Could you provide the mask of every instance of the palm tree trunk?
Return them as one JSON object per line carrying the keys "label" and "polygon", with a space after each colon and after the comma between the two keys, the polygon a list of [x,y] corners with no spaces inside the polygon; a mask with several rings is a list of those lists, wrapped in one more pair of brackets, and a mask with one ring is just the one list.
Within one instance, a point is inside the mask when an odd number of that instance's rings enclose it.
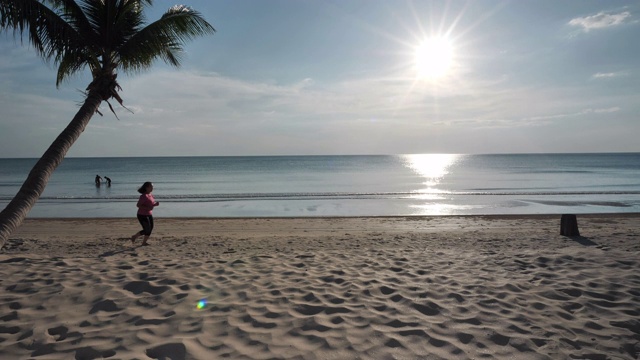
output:
{"label": "palm tree trunk", "polygon": [[0,214],[0,250],[4,246],[12,232],[18,228],[42,194],[53,172],[62,161],[68,151],[84,130],[102,102],[102,98],[97,92],[91,91],[87,97],[84,103],[67,127],[62,131],[34,166],[17,194]]}

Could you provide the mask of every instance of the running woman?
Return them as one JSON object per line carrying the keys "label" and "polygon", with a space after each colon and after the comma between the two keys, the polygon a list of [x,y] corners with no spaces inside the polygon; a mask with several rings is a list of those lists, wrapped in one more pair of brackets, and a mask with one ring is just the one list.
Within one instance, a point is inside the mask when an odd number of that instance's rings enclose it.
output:
{"label": "running woman", "polygon": [[134,234],[131,238],[131,242],[134,243],[139,236],[144,236],[142,243],[143,246],[148,245],[147,241],[151,234],[154,226],[152,212],[154,207],[159,206],[159,202],[156,201],[151,193],[153,190],[153,184],[150,182],[146,182],[137,190],[141,194],[137,203],[138,210],[137,215],[138,220],[142,226],[142,230]]}

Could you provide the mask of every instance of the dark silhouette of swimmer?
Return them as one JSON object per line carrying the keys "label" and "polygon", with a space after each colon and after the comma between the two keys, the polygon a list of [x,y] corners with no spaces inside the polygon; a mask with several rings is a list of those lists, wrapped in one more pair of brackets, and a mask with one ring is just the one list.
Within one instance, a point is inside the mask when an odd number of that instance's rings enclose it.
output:
{"label": "dark silhouette of swimmer", "polygon": [[95,179],[95,183],[96,187],[99,187],[101,184],[102,178],[98,175],[96,175]]}
{"label": "dark silhouette of swimmer", "polygon": [[109,187],[111,186],[111,179],[109,177],[105,176],[104,179],[106,180],[108,188]]}

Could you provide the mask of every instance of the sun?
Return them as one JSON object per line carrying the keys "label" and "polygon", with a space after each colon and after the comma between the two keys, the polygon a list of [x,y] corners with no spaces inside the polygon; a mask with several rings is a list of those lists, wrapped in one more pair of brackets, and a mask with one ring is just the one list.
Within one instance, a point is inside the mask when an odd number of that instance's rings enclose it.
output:
{"label": "sun", "polygon": [[416,72],[418,77],[424,79],[436,80],[446,76],[450,72],[453,61],[453,43],[446,37],[435,36],[424,39],[415,49],[414,59]]}

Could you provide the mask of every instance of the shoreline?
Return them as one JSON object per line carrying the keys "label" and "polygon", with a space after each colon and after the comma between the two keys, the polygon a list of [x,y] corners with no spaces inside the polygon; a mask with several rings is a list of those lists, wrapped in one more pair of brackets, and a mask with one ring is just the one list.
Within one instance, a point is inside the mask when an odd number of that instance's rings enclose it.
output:
{"label": "shoreline", "polygon": [[560,237],[560,214],[381,217],[223,218],[158,218],[149,246],[132,245],[128,237],[140,228],[135,218],[27,219],[0,253],[0,317],[3,321],[1,358],[93,359],[104,358],[133,359],[267,359],[467,359],[471,358],[522,359],[638,359],[640,349],[640,213],[576,215],[582,237]]}
{"label": "shoreline", "polygon": [[[381,218],[451,218],[455,217],[466,218],[475,218],[479,217],[494,218],[539,218],[560,217],[564,213],[537,213],[533,214],[521,213],[513,214],[454,214],[432,215],[383,215],[363,216],[359,215],[347,216],[336,215],[320,216],[248,216],[226,217],[202,216],[158,216],[154,215],[154,219],[163,219],[178,220],[182,219],[191,220],[258,220],[263,219],[267,220],[280,219],[311,219],[347,219],[370,218],[376,219]],[[24,221],[29,221],[52,220],[56,221],[75,220],[126,220],[135,218],[131,216],[121,217],[27,217]],[[640,217],[640,212],[606,212],[604,213],[598,212],[592,213],[571,213],[581,217]]]}
{"label": "shoreline", "polygon": [[[349,216],[345,215],[297,216],[253,216],[223,217],[201,216],[153,216],[158,218],[177,219],[270,219],[304,219],[327,218],[405,218],[403,217],[416,218],[447,217],[540,217],[561,216],[563,213],[537,213],[533,214],[523,213],[512,213],[508,214],[453,214],[431,215],[377,215],[365,216],[357,215]],[[89,220],[94,219],[128,219],[132,216],[120,216],[116,217],[27,217],[26,220],[45,220],[49,219],[56,220],[65,220],[69,219],[78,220],[85,219]],[[592,213],[573,213],[577,215],[591,217],[596,216],[640,216],[640,212],[594,212]]]}

